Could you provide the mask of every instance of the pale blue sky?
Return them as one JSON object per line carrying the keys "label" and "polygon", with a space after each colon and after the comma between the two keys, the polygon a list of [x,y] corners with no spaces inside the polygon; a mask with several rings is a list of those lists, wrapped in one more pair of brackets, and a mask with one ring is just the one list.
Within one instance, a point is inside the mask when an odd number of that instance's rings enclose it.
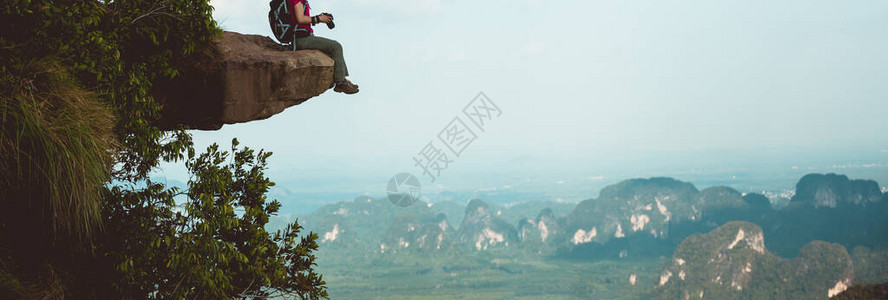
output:
{"label": "pale blue sky", "polygon": [[[316,27],[316,34],[341,41],[353,81],[361,86],[361,93],[350,97],[330,91],[267,120],[224,127],[221,131],[193,133],[199,147],[237,137],[245,145],[275,152],[270,173],[279,180],[291,177],[379,177],[381,183],[398,171],[418,172],[410,160],[480,91],[484,91],[504,112],[447,172],[451,180],[467,172],[508,168],[511,161],[531,161],[527,168],[583,169],[587,176],[598,175],[594,169],[655,161],[659,157],[679,157],[688,151],[712,153],[736,153],[793,164],[797,153],[824,148],[835,153],[865,154],[888,162],[888,83],[888,1],[599,1],[453,0],[310,0],[315,13],[330,12],[336,16],[336,30]],[[266,0],[214,0],[215,18],[225,30],[269,36]],[[177,167],[168,167],[169,178],[177,178]]]}

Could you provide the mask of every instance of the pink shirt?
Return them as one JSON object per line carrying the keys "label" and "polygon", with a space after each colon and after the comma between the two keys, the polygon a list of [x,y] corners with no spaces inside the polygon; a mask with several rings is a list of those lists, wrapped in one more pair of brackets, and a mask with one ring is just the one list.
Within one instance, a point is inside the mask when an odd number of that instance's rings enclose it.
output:
{"label": "pink shirt", "polygon": [[[295,9],[296,4],[302,2],[304,5],[304,15],[310,17],[310,7],[307,0],[287,0],[289,8],[292,8],[291,18],[291,22],[296,25],[296,7]],[[309,32],[313,33],[313,30],[310,25],[298,25],[299,28],[303,28],[309,31]]]}

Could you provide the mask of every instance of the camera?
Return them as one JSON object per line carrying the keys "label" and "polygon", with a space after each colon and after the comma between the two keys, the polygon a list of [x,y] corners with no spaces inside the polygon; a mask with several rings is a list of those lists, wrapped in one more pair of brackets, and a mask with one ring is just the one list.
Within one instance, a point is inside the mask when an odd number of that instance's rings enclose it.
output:
{"label": "camera", "polygon": [[334,22],[332,21],[333,19],[333,15],[329,13],[324,12],[319,15],[325,15],[329,17],[331,21],[326,24],[329,29],[333,29],[335,26]]}

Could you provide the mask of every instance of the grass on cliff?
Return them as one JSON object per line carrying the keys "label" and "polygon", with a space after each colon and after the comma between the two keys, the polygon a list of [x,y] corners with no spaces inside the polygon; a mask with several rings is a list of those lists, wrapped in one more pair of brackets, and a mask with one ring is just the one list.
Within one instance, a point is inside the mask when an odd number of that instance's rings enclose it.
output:
{"label": "grass on cliff", "polygon": [[16,213],[12,209],[38,208],[41,214],[38,222],[44,225],[43,232],[55,236],[62,234],[88,238],[100,224],[103,184],[108,181],[113,162],[113,150],[116,146],[113,130],[114,118],[109,108],[102,104],[94,94],[80,88],[64,66],[51,60],[40,60],[20,66],[21,80],[10,88],[9,98],[0,100],[0,119],[2,126],[0,133],[0,170],[4,170],[0,176],[0,186],[5,192],[0,195],[0,201],[10,218],[4,221],[8,226],[15,223]]}

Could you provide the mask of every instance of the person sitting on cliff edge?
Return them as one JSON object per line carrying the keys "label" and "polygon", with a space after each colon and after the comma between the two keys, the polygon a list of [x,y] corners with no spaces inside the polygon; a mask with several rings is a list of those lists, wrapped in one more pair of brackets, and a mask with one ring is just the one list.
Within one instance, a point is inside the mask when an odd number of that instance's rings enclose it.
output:
{"label": "person sitting on cliff edge", "polygon": [[345,61],[341,44],[334,40],[326,38],[315,36],[311,27],[319,23],[332,24],[332,15],[326,14],[322,14],[310,17],[310,6],[307,0],[287,0],[289,6],[294,8],[291,22],[297,24],[299,28],[305,29],[312,34],[295,39],[295,45],[296,49],[305,50],[309,49],[314,50],[319,50],[329,55],[334,61],[334,72],[333,76],[335,87],[333,91],[348,94],[354,94],[359,91],[359,87],[345,78],[348,74],[348,70]]}

